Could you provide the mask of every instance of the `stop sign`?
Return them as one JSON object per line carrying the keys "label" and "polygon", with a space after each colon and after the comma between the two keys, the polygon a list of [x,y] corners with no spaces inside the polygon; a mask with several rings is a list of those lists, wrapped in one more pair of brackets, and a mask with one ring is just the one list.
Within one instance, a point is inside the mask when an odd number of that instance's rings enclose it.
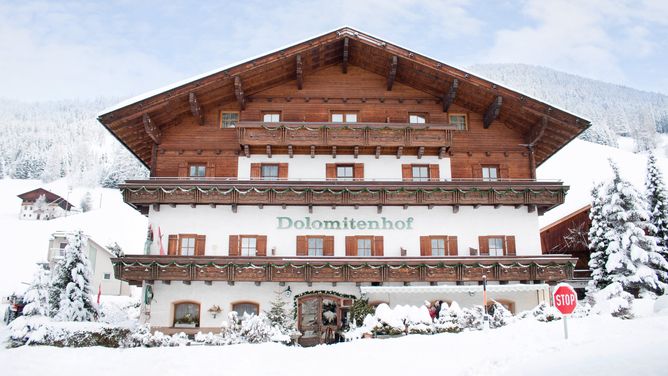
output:
{"label": "stop sign", "polygon": [[553,296],[554,307],[558,309],[562,314],[567,315],[571,314],[576,307],[577,303],[577,295],[574,289],[569,284],[562,283],[557,286],[554,291]]}

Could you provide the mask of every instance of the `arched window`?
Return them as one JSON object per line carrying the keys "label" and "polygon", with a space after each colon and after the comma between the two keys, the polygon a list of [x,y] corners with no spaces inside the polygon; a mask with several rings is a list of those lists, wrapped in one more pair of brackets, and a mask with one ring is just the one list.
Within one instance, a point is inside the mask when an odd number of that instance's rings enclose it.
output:
{"label": "arched window", "polygon": [[232,304],[232,311],[237,312],[239,318],[243,318],[244,314],[249,315],[258,315],[260,311],[259,310],[259,304],[252,302],[245,301],[243,302],[237,302]]}
{"label": "arched window", "polygon": [[195,302],[188,301],[186,302],[174,303],[174,327],[182,327],[186,328],[191,327],[200,327],[200,304]]}

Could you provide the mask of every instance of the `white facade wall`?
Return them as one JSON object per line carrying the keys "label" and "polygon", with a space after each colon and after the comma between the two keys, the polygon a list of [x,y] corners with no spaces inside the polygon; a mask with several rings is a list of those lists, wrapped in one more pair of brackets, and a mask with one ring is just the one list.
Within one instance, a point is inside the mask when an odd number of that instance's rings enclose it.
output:
{"label": "white facade wall", "polygon": [[[296,235],[331,235],[335,237],[335,256],[345,256],[345,236],[362,235],[384,236],[384,256],[400,256],[401,246],[407,250],[407,256],[420,256],[419,237],[427,235],[454,235],[458,237],[459,256],[469,256],[469,247],[479,249],[478,236],[491,235],[514,235],[516,242],[516,252],[518,256],[541,255],[538,219],[537,212],[529,213],[525,207],[502,206],[496,209],[489,206],[482,206],[476,209],[471,206],[461,206],[455,214],[450,206],[436,206],[429,210],[426,206],[412,206],[405,210],[401,207],[383,207],[382,213],[377,213],[376,207],[361,207],[357,209],[349,206],[335,207],[313,207],[313,213],[309,214],[307,207],[292,207],[266,206],[262,209],[256,206],[239,206],[234,214],[230,206],[218,206],[214,208],[200,204],[194,208],[187,205],[178,205],[174,208],[163,204],[158,212],[151,209],[149,217],[155,229],[158,225],[164,234],[163,247],[167,249],[167,234],[195,234],[206,235],[205,255],[216,256],[228,256],[229,235],[267,235],[267,256],[272,255],[272,248],[275,256],[294,256],[296,251]],[[335,230],[327,229],[296,229],[297,219],[305,223],[305,217],[309,217],[313,226],[317,221],[334,220],[377,221],[381,225],[384,219],[394,223],[411,221],[411,229],[400,230],[394,229]],[[280,217],[293,219],[293,226],[289,229],[278,229]],[[159,245],[155,241],[150,252],[159,255]],[[281,224],[289,223],[284,218]]]}
{"label": "white facade wall", "polygon": [[425,156],[419,159],[415,156],[403,156],[399,159],[394,156],[381,155],[377,160],[374,155],[359,155],[357,159],[352,155],[337,155],[336,159],[329,155],[317,155],[313,158],[309,155],[294,155],[292,159],[287,155],[275,155],[270,158],[265,155],[251,155],[250,159],[241,155],[238,160],[238,180],[250,180],[250,163],[288,163],[288,180],[326,180],[326,163],[347,164],[364,163],[364,180],[397,181],[402,181],[401,164],[439,164],[439,179],[451,179],[451,167],[449,158],[440,159],[435,156]]}

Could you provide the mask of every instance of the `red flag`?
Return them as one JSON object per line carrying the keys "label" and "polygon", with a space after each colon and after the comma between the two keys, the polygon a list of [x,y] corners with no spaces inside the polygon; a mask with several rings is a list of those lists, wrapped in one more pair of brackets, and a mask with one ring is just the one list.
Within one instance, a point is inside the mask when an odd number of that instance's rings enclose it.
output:
{"label": "red flag", "polygon": [[163,235],[162,236],[160,225],[158,228],[158,238],[159,244],[160,256],[165,255],[165,251],[164,251],[162,239]]}
{"label": "red flag", "polygon": [[101,292],[102,292],[101,289],[101,284],[100,282],[97,296],[97,303],[99,306],[100,302]]}

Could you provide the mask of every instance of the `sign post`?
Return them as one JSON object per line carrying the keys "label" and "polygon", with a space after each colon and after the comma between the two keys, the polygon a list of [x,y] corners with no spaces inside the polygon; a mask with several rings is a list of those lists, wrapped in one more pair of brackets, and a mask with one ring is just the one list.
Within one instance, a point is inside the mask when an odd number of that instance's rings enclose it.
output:
{"label": "sign post", "polygon": [[566,283],[562,283],[557,285],[553,293],[553,303],[555,308],[561,312],[564,316],[563,320],[564,322],[564,331],[565,339],[568,340],[567,318],[573,312],[577,305],[577,295],[573,287]]}

